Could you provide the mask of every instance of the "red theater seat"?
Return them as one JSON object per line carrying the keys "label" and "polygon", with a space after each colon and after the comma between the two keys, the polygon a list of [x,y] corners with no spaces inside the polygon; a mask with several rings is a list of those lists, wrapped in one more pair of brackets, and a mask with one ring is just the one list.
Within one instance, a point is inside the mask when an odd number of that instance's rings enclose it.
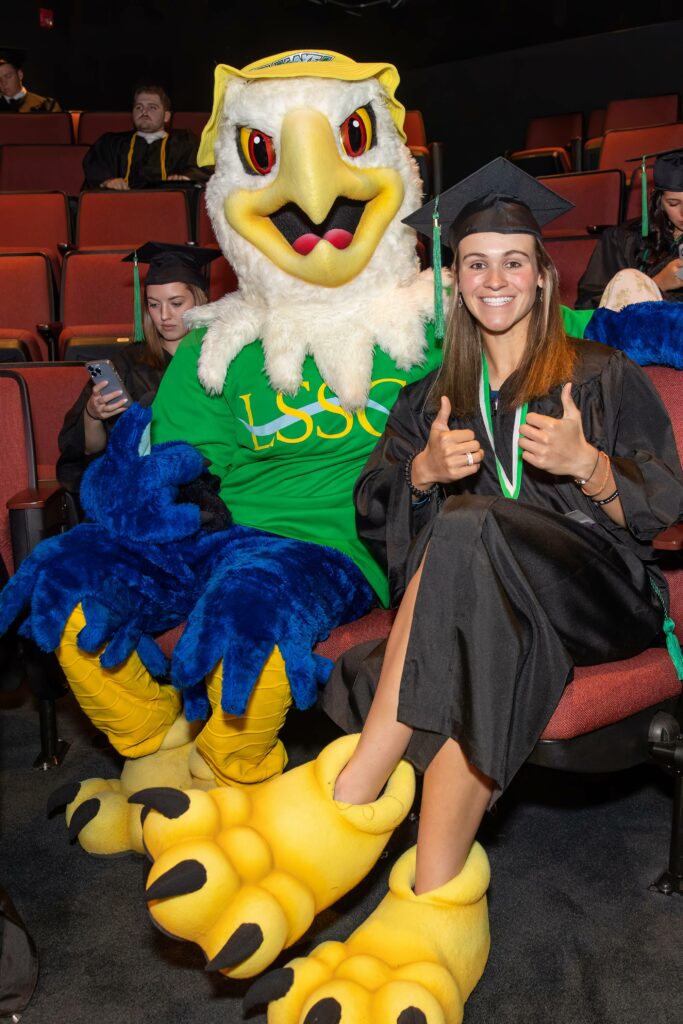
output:
{"label": "red theater seat", "polygon": [[210,117],[210,112],[197,112],[173,111],[171,124],[173,129],[185,129],[191,131],[199,140],[204,128]]}
{"label": "red theater seat", "polygon": [[76,245],[80,248],[103,248],[120,247],[133,248],[149,240],[172,243],[184,244],[192,239],[192,235],[187,197],[183,190],[169,190],[163,189],[122,192],[108,191],[86,191],[79,196],[76,229]]}
{"label": "red theater seat", "polygon": [[64,192],[53,191],[49,192],[0,192],[0,252],[11,252],[42,251],[49,257],[55,279],[59,281],[61,261],[60,247],[68,244],[70,240],[70,227],[68,201]]}
{"label": "red theater seat", "polygon": [[47,360],[49,356],[48,345],[38,329],[37,324],[52,324],[54,320],[53,286],[49,262],[44,253],[9,254],[0,252],[0,338],[4,341],[14,340],[24,347],[31,360]]}
{"label": "red theater seat", "polygon": [[84,178],[82,160],[89,147],[73,145],[34,145],[5,145],[0,147],[0,190],[58,190],[74,197],[80,192]]}
{"label": "red theater seat", "polygon": [[89,146],[93,144],[100,136],[107,132],[120,132],[133,130],[131,111],[119,112],[81,111],[79,119],[77,140],[79,144]]}
{"label": "red theater seat", "polygon": [[34,112],[29,114],[9,113],[3,114],[0,118],[0,145],[9,144],[69,144],[73,143],[72,121],[69,113],[65,111],[49,113]]}
{"label": "red theater seat", "polygon": [[[65,258],[62,278],[61,299],[61,319],[63,327],[59,340],[60,358],[68,360],[70,347],[77,342],[82,349],[85,339],[107,339],[112,345],[128,343],[133,338],[134,280],[132,264],[122,262],[123,251],[71,251]],[[143,285],[148,265],[139,264],[140,280]]]}
{"label": "red theater seat", "polygon": [[598,225],[613,225],[619,223],[621,216],[624,175],[620,170],[611,170],[541,177],[537,180],[574,204],[573,208],[553,221],[543,233],[548,237],[559,236],[565,234],[587,234],[590,227]]}
{"label": "red theater seat", "polygon": [[66,413],[71,407],[90,378],[88,372],[82,363],[53,362],[49,363],[29,363],[8,367],[25,381],[29,394],[37,479],[39,481],[56,481],[56,464],[59,457],[58,438]]}
{"label": "red theater seat", "polygon": [[679,118],[680,102],[678,94],[667,94],[649,97],[620,100],[614,100],[608,103],[605,114],[603,131],[626,129],[657,125],[675,121]]}
{"label": "red theater seat", "polygon": [[559,278],[561,302],[573,309],[577,298],[578,282],[584,271],[597,242],[597,236],[583,235],[570,235],[557,237],[544,237],[544,245],[557,267]]}
{"label": "red theater seat", "polygon": [[598,166],[600,170],[620,168],[629,179],[635,166],[633,161],[647,154],[683,147],[683,122],[675,122],[640,128],[606,131],[601,148]]}

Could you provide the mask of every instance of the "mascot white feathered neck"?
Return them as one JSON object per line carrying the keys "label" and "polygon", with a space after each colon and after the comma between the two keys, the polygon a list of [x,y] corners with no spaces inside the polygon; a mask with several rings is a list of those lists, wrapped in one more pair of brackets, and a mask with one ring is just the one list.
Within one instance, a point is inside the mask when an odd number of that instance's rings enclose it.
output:
{"label": "mascot white feathered neck", "polygon": [[237,273],[239,289],[214,303],[190,311],[189,326],[208,325],[199,364],[199,377],[207,392],[220,393],[230,363],[244,346],[261,338],[270,385],[277,391],[293,395],[301,385],[304,358],[312,354],[322,375],[345,408],[355,411],[367,402],[375,343],[404,369],[421,362],[425,346],[424,324],[433,316],[433,282],[431,273],[419,273],[414,234],[401,220],[420,205],[422,187],[403,133],[404,109],[394,95],[399,76],[391,64],[360,64],[332,51],[284,53],[238,70],[224,65],[217,67],[213,114],[203,133],[198,162],[205,165],[215,162],[215,173],[206,187],[207,208],[221,249]]}

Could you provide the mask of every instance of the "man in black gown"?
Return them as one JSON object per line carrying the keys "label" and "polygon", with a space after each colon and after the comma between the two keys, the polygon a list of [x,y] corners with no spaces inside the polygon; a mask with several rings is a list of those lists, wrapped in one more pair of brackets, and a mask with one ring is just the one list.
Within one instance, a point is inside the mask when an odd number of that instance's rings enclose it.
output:
{"label": "man in black gown", "polygon": [[123,132],[107,132],[94,143],[84,158],[83,165],[86,179],[84,187],[123,190],[153,187],[164,181],[204,180],[196,165],[198,142],[190,131],[182,129],[172,130],[168,127],[171,117],[170,100],[163,88],[156,85],[138,87],[134,95],[132,114],[134,130]]}

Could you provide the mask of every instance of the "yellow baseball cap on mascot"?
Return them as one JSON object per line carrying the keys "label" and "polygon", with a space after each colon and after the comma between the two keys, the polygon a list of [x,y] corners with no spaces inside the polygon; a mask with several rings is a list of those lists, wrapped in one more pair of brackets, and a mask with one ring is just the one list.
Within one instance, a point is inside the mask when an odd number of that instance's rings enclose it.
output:
{"label": "yellow baseball cap on mascot", "polygon": [[246,80],[267,80],[312,77],[353,82],[376,78],[380,83],[386,95],[388,108],[402,141],[406,141],[404,130],[405,107],[394,97],[399,81],[398,72],[393,65],[381,62],[361,63],[337,52],[322,49],[309,51],[295,50],[287,51],[255,61],[240,69],[221,64],[216,66],[213,107],[211,116],[203,131],[197,162],[201,166],[211,166],[215,163],[214,147],[222,110],[225,90],[231,78]]}

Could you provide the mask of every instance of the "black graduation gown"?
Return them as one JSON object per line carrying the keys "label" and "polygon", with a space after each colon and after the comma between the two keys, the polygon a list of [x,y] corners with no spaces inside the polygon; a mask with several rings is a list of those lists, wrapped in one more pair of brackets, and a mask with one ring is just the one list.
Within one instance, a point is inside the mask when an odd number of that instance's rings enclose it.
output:
{"label": "black graduation gown", "polygon": [[[78,494],[81,477],[92,460],[98,457],[99,453],[85,454],[85,438],[84,427],[85,407],[92,390],[92,384],[88,382],[78,398],[66,415],[58,440],[60,455],[56,469],[58,481],[71,493]],[[111,357],[124,385],[134,401],[138,401],[147,395],[155,395],[166,368],[170,362],[171,356],[164,350],[165,368],[159,370],[140,361],[147,345],[133,343],[123,347]],[[119,418],[118,415],[102,421],[108,436]]]}
{"label": "black graduation gown", "polygon": [[[577,309],[597,308],[605,288],[614,275],[621,270],[630,268],[640,270],[650,277],[656,276],[667,263],[678,256],[678,246],[673,242],[670,254],[651,267],[646,267],[645,262],[649,240],[642,238],[641,233],[640,221],[633,221],[626,224],[608,227],[602,234],[598,243],[578,284]],[[664,292],[662,297],[667,301],[683,302],[683,284],[680,289]]]}
{"label": "black graduation gown", "polygon": [[[96,188],[110,178],[125,177],[130,145],[134,132],[105,133],[90,147],[83,160],[86,188]],[[151,143],[136,135],[129,181],[129,188],[142,188],[160,183],[162,179],[160,159],[162,140],[158,139]],[[189,130],[179,129],[169,131],[165,159],[167,176],[174,174],[199,175],[196,165],[198,145],[196,138]]]}
{"label": "black graduation gown", "polygon": [[[556,706],[575,665],[595,664],[635,655],[659,640],[664,613],[649,581],[654,580],[666,603],[667,591],[649,543],[657,532],[683,517],[683,478],[668,415],[645,374],[622,353],[593,342],[578,342],[574,392],[588,440],[610,454],[629,530],[621,529],[568,478],[556,477],[525,464],[518,502],[502,498],[493,456],[479,411],[470,421],[451,419],[451,428],[472,428],[486,454],[479,473],[445,489],[443,505],[434,499],[416,509],[403,475],[407,457],[425,447],[435,412],[429,411],[429,393],[435,374],[406,388],[393,408],[384,433],[358,481],[355,492],[359,533],[387,569],[394,603],[426,554],[401,684],[398,719],[416,729],[406,755],[422,771],[448,736],[458,740],[472,763],[493,780],[499,793],[530,754]],[[383,645],[368,643],[353,650],[335,668],[322,697],[322,707],[346,731],[357,731],[366,717],[381,667]],[[494,437],[501,461],[510,477],[514,413],[498,412],[494,419]],[[559,390],[529,405],[530,410],[559,418],[563,413]]]}

